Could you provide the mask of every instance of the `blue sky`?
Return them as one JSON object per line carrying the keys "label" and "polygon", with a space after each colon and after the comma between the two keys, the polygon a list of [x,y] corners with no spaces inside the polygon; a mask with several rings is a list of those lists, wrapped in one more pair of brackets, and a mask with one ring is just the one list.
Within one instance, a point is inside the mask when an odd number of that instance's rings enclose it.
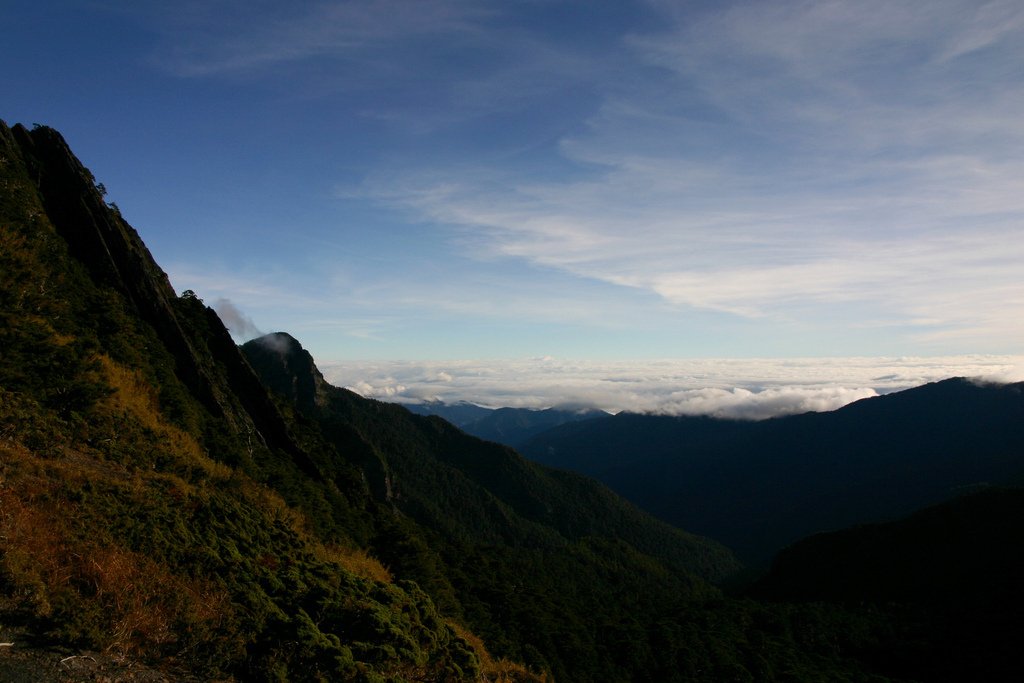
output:
{"label": "blue sky", "polygon": [[124,2],[116,0],[29,2],[4,2],[0,60],[5,75],[0,119],[57,127],[139,232],[176,285],[249,319],[254,330],[289,330],[320,359],[479,359],[552,357],[596,360],[717,357],[930,356],[1022,353],[1024,321],[1024,5],[1017,1],[648,2],[401,0],[293,3],[236,1]]}

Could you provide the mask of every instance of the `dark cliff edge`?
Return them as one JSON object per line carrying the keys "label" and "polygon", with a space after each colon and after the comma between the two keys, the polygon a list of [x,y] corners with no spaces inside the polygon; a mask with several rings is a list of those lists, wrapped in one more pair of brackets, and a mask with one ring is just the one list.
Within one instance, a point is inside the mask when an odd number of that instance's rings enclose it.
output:
{"label": "dark cliff edge", "polygon": [[[135,229],[107,204],[92,174],[76,158],[59,132],[42,126],[31,131],[18,124],[4,133],[8,140],[14,143],[30,175],[34,177],[45,211],[57,233],[67,242],[69,253],[86,267],[97,283],[114,288],[128,300],[139,317],[151,326],[175,359],[177,375],[214,415],[225,418],[237,433],[255,434],[288,453],[309,474],[317,473],[310,460],[292,440],[285,423],[214,311],[208,307],[192,313],[202,317],[203,335],[187,334],[180,319],[180,304],[165,272],[158,266]],[[215,377],[217,364],[223,369],[228,388]]]}

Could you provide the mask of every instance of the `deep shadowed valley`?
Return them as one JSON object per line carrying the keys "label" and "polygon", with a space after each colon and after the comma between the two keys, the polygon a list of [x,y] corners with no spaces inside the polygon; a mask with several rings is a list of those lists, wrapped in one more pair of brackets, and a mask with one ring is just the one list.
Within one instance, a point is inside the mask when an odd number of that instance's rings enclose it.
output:
{"label": "deep shadowed valley", "polygon": [[754,421],[627,414],[557,427],[537,436],[520,449],[536,461],[593,475],[642,508],[674,524],[722,541],[749,564],[764,565],[783,547],[807,535],[863,523],[893,519],[981,487],[1021,483],[1024,472],[1024,384],[984,384],[960,378],[947,380],[850,404],[838,410]]}

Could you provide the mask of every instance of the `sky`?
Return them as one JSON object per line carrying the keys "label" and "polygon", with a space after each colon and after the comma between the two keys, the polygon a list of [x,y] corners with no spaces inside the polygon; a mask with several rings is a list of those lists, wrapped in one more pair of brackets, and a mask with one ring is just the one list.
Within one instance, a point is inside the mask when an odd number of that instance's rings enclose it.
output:
{"label": "sky", "polygon": [[[0,119],[56,127],[141,235],[179,292],[189,288],[220,311],[239,340],[261,332],[287,330],[350,387],[400,385],[425,393],[367,362],[460,361],[525,379],[522,363],[539,357],[606,368],[629,362],[638,375],[655,359],[795,359],[818,358],[933,359],[951,374],[976,362],[1005,369],[1019,362],[1024,340],[1024,6],[1019,0],[815,1],[358,0],[287,3],[252,0],[149,2],[114,0],[6,1],[2,5]],[[814,383],[833,375],[816,365],[752,365],[731,387],[758,386],[779,367],[793,367],[795,381]],[[876,390],[867,377],[842,390]]]}

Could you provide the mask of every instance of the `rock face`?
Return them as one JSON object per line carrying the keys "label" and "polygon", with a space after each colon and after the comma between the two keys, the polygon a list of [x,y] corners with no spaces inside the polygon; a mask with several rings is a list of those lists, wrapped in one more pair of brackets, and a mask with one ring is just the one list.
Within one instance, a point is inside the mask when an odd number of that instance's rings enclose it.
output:
{"label": "rock face", "polygon": [[317,367],[312,357],[293,336],[283,332],[269,334],[247,343],[243,346],[243,351],[252,366],[257,369],[261,379],[267,387],[301,409],[309,411],[323,405],[325,389],[328,384]]}
{"label": "rock face", "polygon": [[9,141],[9,150],[18,154],[35,182],[50,222],[66,243],[70,254],[85,266],[96,282],[114,288],[130,301],[140,316],[156,329],[161,339],[179,360],[179,371],[193,389],[206,400],[208,408],[224,413],[210,378],[204,375],[198,357],[178,322],[171,301],[177,298],[166,275],[157,265],[135,230],[106,205],[92,175],[72,153],[62,136],[53,129],[41,127],[30,131],[17,124],[4,135]]}
{"label": "rock face", "polygon": [[[175,359],[175,373],[214,416],[225,419],[237,434],[244,434],[279,448],[295,459],[310,475],[316,471],[307,455],[294,443],[282,418],[214,311],[191,296],[180,303],[165,272],[159,267],[134,228],[121,217],[120,212],[104,203],[102,191],[91,173],[78,161],[59,132],[42,126],[31,131],[18,124],[2,133],[10,151],[19,155],[30,176],[34,177],[45,211],[57,233],[65,240],[70,255],[85,267],[97,285],[116,289],[128,302],[136,315],[155,330],[160,340]],[[179,304],[185,304],[194,318],[191,330]]]}

